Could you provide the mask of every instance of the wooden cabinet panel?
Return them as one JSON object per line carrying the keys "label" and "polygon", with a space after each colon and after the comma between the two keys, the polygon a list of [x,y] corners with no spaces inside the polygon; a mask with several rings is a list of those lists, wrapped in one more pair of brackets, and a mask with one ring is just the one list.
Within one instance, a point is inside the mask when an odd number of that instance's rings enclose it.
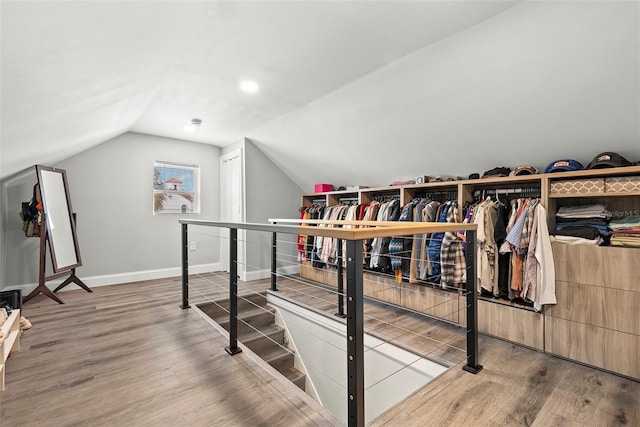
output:
{"label": "wooden cabinet panel", "polygon": [[640,292],[640,249],[617,247],[604,247],[584,245],[570,245],[553,243],[552,247],[555,261],[556,280],[560,281],[586,284],[611,288]]}
{"label": "wooden cabinet panel", "polygon": [[547,306],[546,315],[628,333],[640,335],[640,292],[629,291],[558,281],[556,285],[557,305]]}
{"label": "wooden cabinet panel", "polygon": [[336,270],[314,268],[309,261],[300,264],[300,276],[304,278],[325,284],[337,287],[337,274]]}
{"label": "wooden cabinet panel", "polygon": [[478,303],[478,328],[480,332],[508,340],[520,344],[540,350],[544,350],[544,319],[542,314],[516,308],[486,301],[479,300]]}
{"label": "wooden cabinet panel", "polygon": [[567,320],[550,317],[546,318],[545,335],[547,352],[634,378],[640,380],[640,336],[630,334]]}
{"label": "wooden cabinet panel", "polygon": [[402,306],[429,315],[434,316],[457,324],[464,322],[464,318],[459,315],[459,307],[464,305],[459,303],[459,298],[461,298],[457,293],[445,291],[424,286],[408,284],[403,284],[402,293]]}
{"label": "wooden cabinet panel", "polygon": [[371,274],[363,273],[363,292],[364,296],[400,306],[402,301],[402,290],[401,285],[392,280],[376,274]]}
{"label": "wooden cabinet panel", "polygon": [[[449,321],[457,324],[465,321],[464,311],[465,301],[460,302],[458,293],[445,291],[427,286],[405,283],[397,283],[394,278],[373,273],[364,272],[363,273],[363,296],[389,303]],[[308,262],[300,265],[300,277],[337,287],[337,275],[335,270],[313,268]],[[460,313],[461,307],[463,311]]]}

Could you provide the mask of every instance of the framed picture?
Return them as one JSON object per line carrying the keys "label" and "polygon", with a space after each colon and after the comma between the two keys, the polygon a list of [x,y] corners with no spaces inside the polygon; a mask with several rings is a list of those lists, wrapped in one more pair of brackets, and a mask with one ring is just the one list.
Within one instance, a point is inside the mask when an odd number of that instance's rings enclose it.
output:
{"label": "framed picture", "polygon": [[199,166],[159,161],[155,161],[154,165],[153,188],[153,214],[200,214],[200,209]]}

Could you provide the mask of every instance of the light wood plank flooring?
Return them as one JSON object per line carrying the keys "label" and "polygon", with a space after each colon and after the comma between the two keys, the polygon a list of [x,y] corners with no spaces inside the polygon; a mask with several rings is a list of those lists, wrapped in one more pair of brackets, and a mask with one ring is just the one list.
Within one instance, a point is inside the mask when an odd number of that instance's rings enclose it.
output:
{"label": "light wood plank flooring", "polygon": [[[337,425],[337,421],[294,386],[275,376],[244,352],[232,357],[223,350],[228,341],[193,309],[180,310],[180,279],[169,279],[95,288],[93,294],[78,290],[61,292],[66,304],[61,306],[41,295],[24,306],[24,313],[34,325],[22,335],[22,349],[7,361],[7,390],[0,394],[0,426],[41,425],[45,426],[88,425],[292,426]],[[480,361],[485,369],[475,376],[459,369],[464,362],[464,333],[463,329],[370,302],[365,308],[366,331],[453,367],[399,405],[379,417],[371,425],[434,426],[490,426],[513,425],[546,426],[640,426],[640,383],[553,357],[489,337],[480,338]],[[280,293],[330,314],[336,311],[336,296],[322,287],[309,286],[295,280],[279,280]],[[190,279],[191,303],[226,296],[227,275],[205,275]],[[268,289],[268,280],[240,284],[241,293]]]}
{"label": "light wood plank flooring", "polygon": [[13,354],[7,362],[7,389],[0,393],[0,426],[184,426],[328,426],[337,424],[323,408],[291,383],[275,378],[242,353],[230,357],[223,348],[229,343],[193,309],[180,310],[180,284],[178,280],[163,280],[95,288],[92,294],[78,289],[59,293],[66,304],[60,305],[43,296],[38,296],[23,307],[25,315],[34,325],[23,334],[21,351]]}
{"label": "light wood plank flooring", "polygon": [[[640,426],[640,383],[483,335],[479,339],[479,359],[484,368],[477,376],[460,369],[465,363],[465,337],[463,329],[377,303],[365,303],[365,331],[451,367],[448,371],[415,393],[410,398],[378,417],[371,425],[378,426],[503,426],[518,425],[544,427],[551,426]],[[306,287],[298,283],[285,282],[280,286],[281,292],[315,307],[322,307],[329,314],[335,312],[335,303],[327,309],[327,302],[335,301],[335,295],[319,287]]]}

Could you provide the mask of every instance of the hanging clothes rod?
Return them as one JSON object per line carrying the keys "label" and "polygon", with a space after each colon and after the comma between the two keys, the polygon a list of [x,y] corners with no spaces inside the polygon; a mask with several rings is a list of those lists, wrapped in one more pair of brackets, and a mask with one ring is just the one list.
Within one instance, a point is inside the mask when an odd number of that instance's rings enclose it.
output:
{"label": "hanging clothes rod", "polygon": [[443,199],[448,201],[451,200],[457,200],[458,196],[457,191],[429,191],[427,192],[422,192],[416,193],[415,198],[426,198],[432,200],[442,201]]}
{"label": "hanging clothes rod", "polygon": [[447,194],[457,194],[457,190],[452,190],[446,191],[442,190],[444,191],[428,191],[421,193],[415,193],[418,194],[432,194],[436,195]]}
{"label": "hanging clothes rod", "polygon": [[398,200],[400,199],[400,195],[398,194],[394,194],[390,195],[382,195],[372,196],[372,200],[378,201],[389,200]]}
{"label": "hanging clothes rod", "polygon": [[482,194],[489,195],[495,194],[495,195],[518,194],[540,194],[542,189],[533,187],[527,188],[513,188],[493,189],[475,190],[474,193],[475,196],[478,196]]}
{"label": "hanging clothes rod", "polygon": [[424,193],[424,197],[429,198],[435,198],[432,196],[446,196],[446,198],[453,199],[457,199],[459,193],[455,192],[427,192],[429,193]]}

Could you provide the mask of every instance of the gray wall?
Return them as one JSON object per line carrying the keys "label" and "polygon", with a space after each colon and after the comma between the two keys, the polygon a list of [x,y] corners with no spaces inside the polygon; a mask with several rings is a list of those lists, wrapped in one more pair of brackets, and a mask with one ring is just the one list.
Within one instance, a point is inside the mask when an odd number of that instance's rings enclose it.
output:
{"label": "gray wall", "polygon": [[[188,216],[193,219],[217,220],[219,216],[219,165],[220,149],[214,146],[134,133],[127,133],[52,166],[66,169],[73,209],[78,215],[78,236],[83,265],[78,270],[78,275],[90,286],[180,275],[180,227],[177,220],[186,215],[153,215],[152,204],[153,165],[156,160],[199,165],[201,176],[201,214]],[[23,292],[32,289],[37,282],[39,239],[24,237],[18,215],[20,202],[30,199],[33,184],[36,180],[35,173],[27,173],[3,182],[3,213],[4,288],[23,287]],[[196,241],[197,250],[189,253],[191,266],[219,263],[219,240],[201,234],[191,233],[190,241]]]}
{"label": "gray wall", "polygon": [[[247,138],[245,144],[246,216],[247,222],[256,222],[265,223],[271,218],[298,218],[298,209],[301,204],[302,189],[288,177],[261,151]],[[256,233],[255,237],[248,233],[248,238],[259,243],[247,246],[247,259],[258,269],[270,269],[270,251],[263,249],[271,246],[271,235],[264,233]],[[278,234],[278,268],[294,269],[298,267],[296,260],[297,248],[296,244],[297,236],[292,235]],[[288,272],[292,270],[282,270]]]}
{"label": "gray wall", "polygon": [[[303,190],[277,167],[273,161],[269,158],[248,139],[244,138],[232,145],[222,149],[222,155],[243,148],[245,178],[245,221],[250,222],[266,223],[271,218],[297,218]],[[267,233],[253,232],[247,232],[246,238],[247,242],[246,248],[247,280],[252,280],[268,276],[270,269],[270,251],[265,249],[271,247],[271,235]],[[278,235],[278,256],[277,265],[279,272],[293,273],[297,271],[298,265],[296,261],[297,249],[296,243],[297,236],[289,235]]]}

